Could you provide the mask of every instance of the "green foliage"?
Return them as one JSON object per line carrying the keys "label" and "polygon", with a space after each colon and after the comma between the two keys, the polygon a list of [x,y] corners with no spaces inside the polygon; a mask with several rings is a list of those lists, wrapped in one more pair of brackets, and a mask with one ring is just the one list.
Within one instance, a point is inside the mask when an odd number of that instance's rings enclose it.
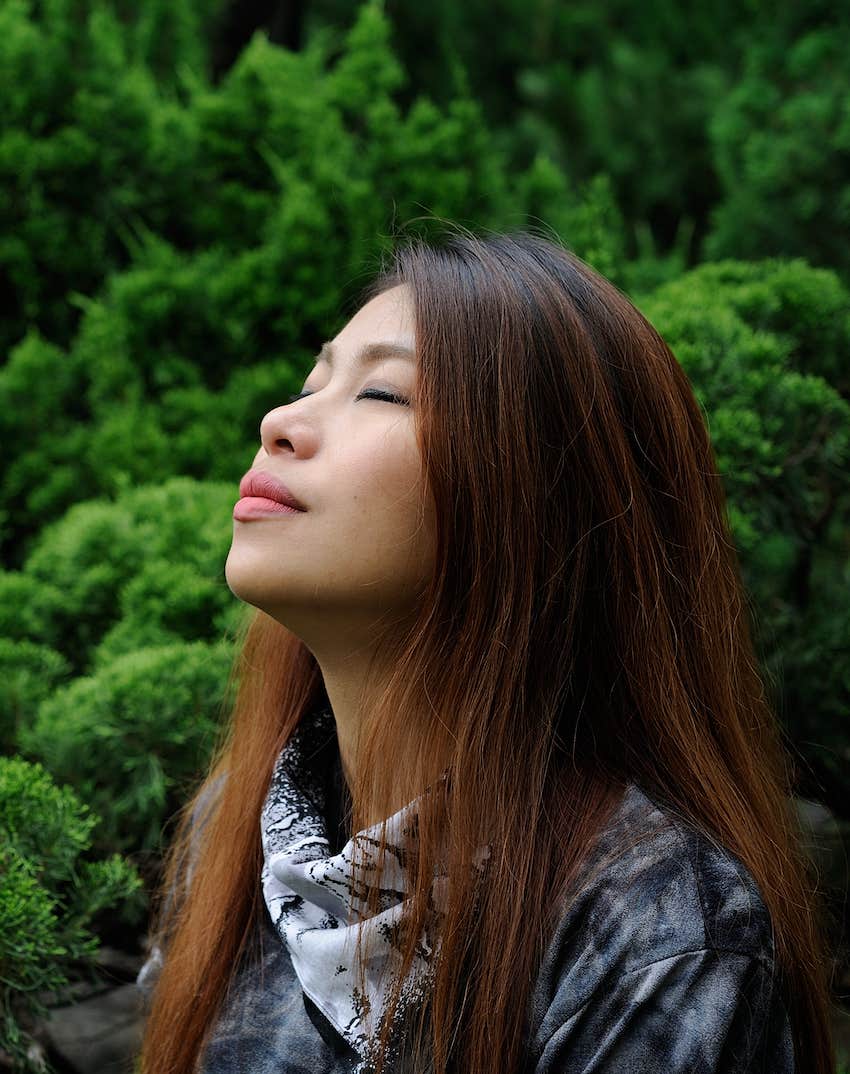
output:
{"label": "green foliage", "polygon": [[[577,179],[602,170],[610,177],[618,201],[630,221],[657,220],[670,239],[671,221],[698,214],[714,192],[706,128],[709,117],[725,90],[726,76],[721,65],[708,56],[701,62],[675,60],[646,22],[644,39],[629,39],[622,31],[609,33],[604,47],[586,63],[561,52],[540,74],[526,67],[519,81],[526,96],[558,131],[561,150],[557,158]],[[609,25],[609,15],[599,8],[596,29]]]}
{"label": "green foliage", "polygon": [[48,989],[61,993],[72,979],[91,967],[99,945],[92,928],[100,911],[123,902],[128,916],[136,920],[144,905],[140,897],[141,881],[133,865],[116,855],[104,860],[86,860],[96,819],[70,788],[57,786],[40,764],[30,764],[21,759],[0,757],[0,1047],[27,1070],[27,1049],[35,1019],[47,1012],[39,995]]}
{"label": "green foliage", "polygon": [[0,637],[12,640],[32,639],[52,645],[58,638],[54,618],[64,598],[61,590],[43,581],[21,572],[9,571],[0,571]]}
{"label": "green foliage", "polygon": [[[122,617],[122,592],[147,565],[164,562],[194,573],[202,598],[180,597],[184,607],[183,624],[205,606],[213,618],[223,612],[235,599],[227,588],[222,570],[232,534],[232,506],[239,494],[235,483],[231,486],[201,483],[185,478],[173,478],[158,485],[127,490],[115,502],[95,501],[77,504],[58,520],[42,530],[24,567],[23,576],[62,594],[61,606],[55,608],[50,623],[50,638],[77,671],[87,670],[93,658],[93,649]],[[180,636],[180,614],[162,624],[170,636]],[[31,633],[32,640],[43,640],[36,631]],[[188,612],[194,601],[195,613]]]}
{"label": "green foliage", "polygon": [[[43,339],[37,328],[32,328],[11,352],[0,370],[0,439],[4,446],[4,463],[0,484],[0,542],[9,543],[43,524],[43,512],[65,496],[68,503],[68,485],[79,490],[81,468],[74,454],[80,443],[81,430],[73,424],[79,413],[81,379],[64,351]],[[2,237],[0,237],[0,265],[2,261]],[[55,435],[62,429],[65,435]]]}
{"label": "green foliage", "polygon": [[375,97],[388,97],[404,85],[406,80],[404,72],[392,50],[390,22],[384,17],[382,4],[371,2],[360,7],[357,19],[346,37],[346,49],[328,81],[328,98],[354,118],[363,115],[371,106]]}
{"label": "green foliage", "polygon": [[53,0],[41,16],[33,13],[34,4],[13,0],[0,7],[0,90],[4,104],[4,124],[0,139],[0,268],[12,283],[12,305],[0,329],[0,350],[5,351],[34,320],[46,336],[65,344],[77,320],[65,297],[70,288],[92,293],[107,272],[127,262],[120,234],[129,215],[139,213],[153,226],[163,227],[190,203],[186,167],[193,148],[180,106],[160,94],[150,70],[130,57],[129,29],[103,4],[92,5],[81,19],[79,5],[68,0]]}
{"label": "green foliage", "polygon": [[544,224],[565,243],[604,275],[622,286],[625,281],[625,241],[623,220],[612,194],[610,180],[602,173],[585,187],[581,199],[571,193],[565,174],[543,153],[537,155],[526,173],[519,180],[519,193],[531,224]]}
{"label": "green foliage", "polygon": [[727,261],[704,264],[696,276],[690,274],[679,287],[666,290],[665,294],[681,293],[692,279],[702,280],[706,291],[717,290],[726,304],[756,330],[765,330],[782,338],[792,350],[794,369],[823,376],[844,396],[850,395],[850,377],[846,357],[850,334],[850,304],[847,287],[834,272],[813,267],[798,259],[773,259],[759,262]]}
{"label": "green foliage", "polygon": [[170,465],[175,472],[211,481],[228,481],[233,492],[233,483],[248,467],[253,453],[259,446],[259,426],[264,415],[285,401],[287,393],[299,390],[306,374],[307,352],[292,348],[289,357],[246,366],[234,366],[222,391],[216,393],[203,388],[173,388],[164,392],[159,410],[160,423],[168,438],[170,447]]}
{"label": "green foliage", "polygon": [[[394,46],[408,80],[402,100],[424,93],[443,106],[463,87],[478,103],[505,152],[510,172],[519,172],[542,151],[576,188],[605,173],[622,216],[629,260],[645,260],[634,286],[643,290],[673,273],[665,258],[685,256],[682,271],[704,257],[804,256],[812,263],[836,268],[846,275],[847,169],[846,98],[848,14],[846,6],[814,2],[776,7],[730,0],[674,12],[667,0],[612,0],[605,4],[494,0],[412,5],[389,1],[386,7],[394,27]],[[309,37],[354,20],[360,0],[315,0],[307,13]],[[654,251],[661,264],[654,266],[646,251]]]}
{"label": "green foliage", "polygon": [[94,651],[95,668],[102,668],[117,656],[142,647],[161,646],[174,641],[194,639],[214,641],[224,633],[232,619],[235,602],[229,589],[219,579],[201,576],[195,566],[158,559],[145,564],[134,578],[121,590],[120,601],[121,618],[106,634]]}
{"label": "green foliage", "polygon": [[147,0],[134,11],[132,7],[122,13],[137,15],[137,21],[129,20],[129,48],[134,60],[152,71],[160,88],[179,90],[189,71],[197,77],[206,72],[209,66],[208,38],[204,31],[218,18],[224,6],[221,0],[192,0],[176,3],[165,0]]}
{"label": "green foliage", "polygon": [[[521,171],[542,151],[567,175],[570,186],[580,187],[602,172],[610,180],[615,200],[623,215],[629,255],[639,254],[639,229],[651,226],[651,245],[667,253],[681,231],[702,230],[707,211],[719,195],[707,127],[715,108],[729,89],[759,18],[758,10],[725,0],[707,10],[689,9],[686,17],[672,17],[668,2],[618,0],[605,4],[531,4],[517,0],[471,0],[466,4],[436,3],[425,6],[390,3],[386,6],[395,29],[394,42],[411,86],[408,96],[425,93],[442,106],[462,87],[480,103],[489,125],[498,130],[511,172]],[[359,5],[355,0],[319,0],[310,7],[308,21],[313,33],[352,21]]]}
{"label": "green foliage", "polygon": [[727,490],[751,521],[759,539],[742,546],[754,556],[769,527],[793,525],[801,541],[810,538],[825,503],[847,491],[848,404],[843,397],[849,386],[844,358],[850,341],[850,296],[833,273],[810,268],[804,262],[767,262],[751,264],[727,262],[705,265],[664,286],[642,303],[642,309],[668,342],[688,374],[709,416],[712,438]]}
{"label": "green foliage", "polygon": [[746,71],[739,84],[719,105],[710,125],[715,161],[724,192],[712,214],[713,228],[705,247],[709,257],[731,256],[752,258],[769,255],[802,256],[814,264],[833,266],[847,277],[850,267],[846,236],[850,218],[850,174],[847,163],[850,141],[846,88],[850,74],[850,56],[846,47],[846,26],[833,25],[814,30],[789,43],[772,35],[766,42],[753,42],[747,53]]}
{"label": "green foliage", "polygon": [[136,649],[117,657],[90,676],[78,677],[41,704],[34,725],[21,731],[20,744],[23,755],[42,761],[57,780],[71,782],[83,800],[103,819],[95,835],[98,851],[158,851],[163,822],[177,810],[208,759],[219,729],[226,694],[226,683],[233,656],[230,644],[223,640],[211,646],[199,641]]}
{"label": "green foliage", "polygon": [[58,684],[70,677],[70,665],[62,655],[49,647],[26,640],[15,640],[0,635],[0,753],[14,753],[19,729],[32,723],[40,703],[49,696]]}
{"label": "green foliage", "polygon": [[95,501],[78,504],[42,532],[22,572],[0,575],[0,591],[33,602],[16,634],[0,641],[0,667],[10,666],[0,697],[0,728],[6,748],[16,745],[26,756],[43,761],[54,776],[73,785],[84,799],[103,819],[96,835],[98,850],[156,851],[161,828],[206,762],[221,720],[225,683],[232,659],[229,639],[245,610],[229,590],[222,572],[232,534],[232,507],[238,495],[236,487],[197,482],[184,477],[124,492],[114,503]]}
{"label": "green foliage", "polygon": [[75,393],[81,389],[80,376],[62,350],[43,338],[37,328],[32,327],[12,351],[0,372],[0,430],[6,443],[16,438],[29,440],[38,435],[46,422],[53,420],[62,409],[70,406]]}
{"label": "green foliage", "polygon": [[796,261],[751,263],[725,262],[703,266],[664,286],[642,302],[642,310],[667,341],[689,377],[705,414],[729,506],[729,512],[748,591],[754,600],[763,667],[779,690],[778,702],[794,741],[821,744],[820,765],[832,770],[837,786],[841,779],[842,717],[850,700],[850,631],[846,612],[850,599],[847,533],[850,514],[850,404],[841,392],[848,388],[845,356],[850,342],[850,295],[833,274]]}
{"label": "green foliage", "polygon": [[[27,1060],[27,1047],[31,1040],[36,1018],[47,1010],[37,997],[40,990],[61,990],[69,981],[60,967],[60,960],[67,956],[67,948],[57,939],[58,923],[52,902],[36,878],[33,864],[19,854],[4,839],[0,844],[0,949],[0,1047],[24,1070],[30,1069]],[[90,949],[82,953],[90,956],[94,952]]]}

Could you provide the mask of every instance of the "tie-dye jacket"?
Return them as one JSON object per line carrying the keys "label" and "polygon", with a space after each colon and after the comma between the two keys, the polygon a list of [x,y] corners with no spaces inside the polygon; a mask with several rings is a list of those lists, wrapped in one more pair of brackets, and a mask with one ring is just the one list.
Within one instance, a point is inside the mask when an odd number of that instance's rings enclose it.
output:
{"label": "tie-dye jacket", "polygon": [[[547,949],[527,1005],[525,1074],[793,1074],[795,1064],[788,1013],[781,995],[770,920],[753,878],[736,859],[651,800],[632,783],[587,864],[599,870],[563,917]],[[345,1074],[356,1066],[356,1054],[302,991],[286,950],[265,913],[262,923],[262,959],[240,973],[204,1054],[201,1074]],[[161,963],[157,950],[142,967],[137,984],[147,995]],[[610,852],[622,834],[644,836],[631,850],[619,856]]]}

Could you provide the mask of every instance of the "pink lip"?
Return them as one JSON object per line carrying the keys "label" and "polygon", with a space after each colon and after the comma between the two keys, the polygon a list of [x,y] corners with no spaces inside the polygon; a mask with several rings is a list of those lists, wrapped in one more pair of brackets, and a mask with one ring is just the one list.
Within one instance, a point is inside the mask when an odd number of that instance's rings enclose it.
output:
{"label": "pink lip", "polygon": [[240,483],[239,490],[240,497],[273,501],[296,511],[305,511],[306,509],[294,496],[286,486],[267,472],[256,469],[251,469],[243,477]]}
{"label": "pink lip", "polygon": [[239,499],[233,507],[233,518],[240,521],[247,521],[253,519],[275,515],[294,515],[305,512],[281,502],[264,497],[248,496]]}

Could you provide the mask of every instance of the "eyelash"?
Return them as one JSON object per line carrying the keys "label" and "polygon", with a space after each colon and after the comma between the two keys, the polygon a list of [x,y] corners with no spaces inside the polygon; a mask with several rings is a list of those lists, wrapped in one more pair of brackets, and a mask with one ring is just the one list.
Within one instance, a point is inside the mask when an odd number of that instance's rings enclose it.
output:
{"label": "eyelash", "polygon": [[[399,395],[392,393],[383,392],[377,389],[366,389],[356,397],[356,401],[362,398],[371,399],[379,399],[407,406],[409,405],[409,400]],[[304,392],[300,393],[293,393],[287,399],[288,404],[313,394],[312,392]]]}

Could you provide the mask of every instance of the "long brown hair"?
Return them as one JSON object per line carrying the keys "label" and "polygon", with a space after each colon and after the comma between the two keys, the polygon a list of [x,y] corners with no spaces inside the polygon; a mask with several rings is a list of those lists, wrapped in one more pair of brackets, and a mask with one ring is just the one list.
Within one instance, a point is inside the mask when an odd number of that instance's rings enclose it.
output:
{"label": "long brown hair", "polygon": [[[429,885],[439,862],[446,863],[449,883],[440,954],[430,999],[427,1042],[434,1070],[489,1074],[496,1054],[504,1074],[520,1069],[526,1000],[571,881],[630,780],[738,857],[753,875],[770,914],[800,1069],[833,1074],[826,947],[820,904],[794,812],[788,753],[754,656],[748,606],[707,427],[687,377],[658,333],[619,290],[556,241],[529,232],[478,235],[452,228],[438,239],[405,241],[363,298],[404,283],[413,297],[418,365],[414,410],[424,478],[436,512],[436,565],[412,625],[387,624],[381,666],[392,668],[384,692],[363,721],[352,793],[352,831],[363,829],[448,772],[446,795],[430,795],[421,813],[404,969],[428,920]],[[259,817],[275,758],[323,687],[317,663],[300,639],[262,611],[254,611],[246,625],[232,676],[238,683],[233,712],[206,778],[182,813],[166,860],[163,887],[183,894],[157,916],[156,935],[169,941],[165,964],[152,1000],[141,1056],[143,1074],[188,1074],[193,1070],[262,911]],[[193,808],[222,772],[229,773],[209,815],[188,893],[181,886]],[[475,848],[491,846],[488,884],[476,885]]]}

